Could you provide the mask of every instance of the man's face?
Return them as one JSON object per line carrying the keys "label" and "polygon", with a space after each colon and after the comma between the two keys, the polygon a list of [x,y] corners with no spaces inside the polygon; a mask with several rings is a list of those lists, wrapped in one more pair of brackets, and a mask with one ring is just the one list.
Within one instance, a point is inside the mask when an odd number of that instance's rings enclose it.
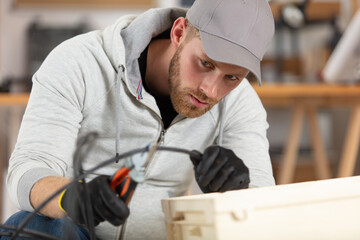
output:
{"label": "man's face", "polygon": [[190,40],[182,42],[178,47],[171,61],[169,68],[169,77],[170,95],[173,106],[178,113],[190,118],[195,118],[200,116],[207,112],[232,90],[238,86],[244,77],[246,77],[248,70],[238,66],[217,62],[207,57],[203,48],[201,40],[195,37]]}

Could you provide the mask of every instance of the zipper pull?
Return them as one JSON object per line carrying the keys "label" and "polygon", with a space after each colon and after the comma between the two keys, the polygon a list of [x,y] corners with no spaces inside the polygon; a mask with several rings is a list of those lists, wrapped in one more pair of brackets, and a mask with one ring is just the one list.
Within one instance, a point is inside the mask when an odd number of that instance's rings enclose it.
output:
{"label": "zipper pull", "polygon": [[160,134],[160,141],[158,141],[162,144],[164,144],[164,141],[166,130],[162,130]]}
{"label": "zipper pull", "polygon": [[125,68],[123,64],[122,63],[119,67],[119,70],[121,75],[119,76],[121,76],[121,80],[123,80],[124,82],[125,76]]}

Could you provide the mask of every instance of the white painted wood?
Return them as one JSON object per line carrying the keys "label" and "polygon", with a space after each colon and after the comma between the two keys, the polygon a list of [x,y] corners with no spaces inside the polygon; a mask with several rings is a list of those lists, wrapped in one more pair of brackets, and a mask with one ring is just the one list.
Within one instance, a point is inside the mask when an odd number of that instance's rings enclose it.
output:
{"label": "white painted wood", "polygon": [[168,240],[200,240],[204,239],[211,240],[252,239],[301,240],[306,239],[317,240],[321,239],[332,240],[356,240],[360,239],[360,176],[291,184],[221,193],[208,194],[167,199],[162,201],[163,210],[165,214],[168,236]]}

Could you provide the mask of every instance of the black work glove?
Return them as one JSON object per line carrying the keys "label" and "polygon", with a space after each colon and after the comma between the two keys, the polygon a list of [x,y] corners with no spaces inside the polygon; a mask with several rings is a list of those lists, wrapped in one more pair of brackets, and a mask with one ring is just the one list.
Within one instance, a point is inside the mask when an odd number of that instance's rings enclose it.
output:
{"label": "black work glove", "polygon": [[[110,184],[109,176],[101,175],[87,183],[87,187],[91,205],[90,207],[94,217],[94,225],[98,225],[101,221],[109,221],[113,226],[118,226],[124,223],[129,214],[129,210],[125,203],[119,198],[115,192],[111,189]],[[61,196],[59,201],[59,205],[76,224],[85,224],[84,214],[82,208],[86,211],[85,206],[85,192],[83,183],[79,182],[66,189]]]}
{"label": "black work glove", "polygon": [[241,159],[236,156],[233,151],[219,146],[210,146],[205,150],[203,155],[194,149],[189,156],[194,165],[195,177],[200,188],[204,193],[217,192],[222,192],[231,190],[248,188],[250,180],[249,177],[249,171]]}

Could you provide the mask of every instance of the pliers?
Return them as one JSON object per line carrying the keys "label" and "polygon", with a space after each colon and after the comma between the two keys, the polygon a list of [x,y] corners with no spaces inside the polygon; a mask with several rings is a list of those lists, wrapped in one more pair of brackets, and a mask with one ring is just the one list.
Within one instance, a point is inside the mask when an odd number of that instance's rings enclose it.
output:
{"label": "pliers", "polygon": [[116,171],[114,175],[110,178],[110,186],[115,192],[119,194],[119,198],[121,199],[128,205],[129,201],[130,201],[138,182],[142,183],[145,179],[145,168],[152,157],[158,146],[158,143],[152,146],[149,143],[147,146],[149,150],[145,152],[139,153],[125,159],[125,163],[123,167]]}

